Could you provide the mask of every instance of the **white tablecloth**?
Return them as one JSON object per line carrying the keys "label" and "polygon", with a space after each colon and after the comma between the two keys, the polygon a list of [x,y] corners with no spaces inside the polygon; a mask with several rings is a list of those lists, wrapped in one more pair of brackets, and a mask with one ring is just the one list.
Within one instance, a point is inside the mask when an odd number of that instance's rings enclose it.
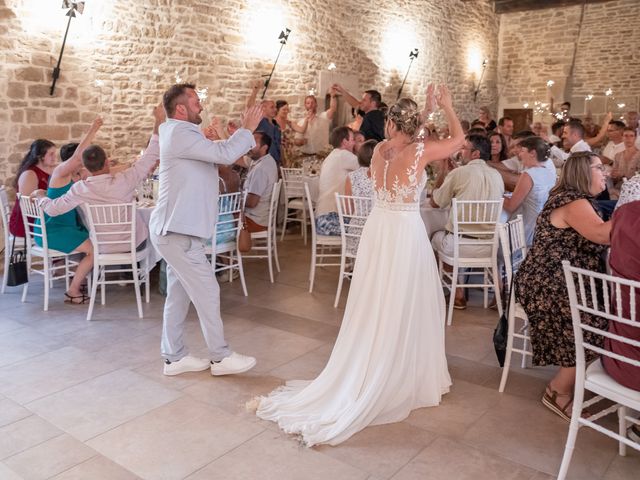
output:
{"label": "white tablecloth", "polygon": [[319,175],[312,176],[304,175],[302,181],[308,184],[311,197],[312,201],[315,202],[317,201],[319,194]]}
{"label": "white tablecloth", "polygon": [[[148,262],[149,271],[154,268],[157,263],[162,259],[160,252],[155,248],[151,242],[150,238],[148,236],[147,240]],[[148,228],[151,214],[155,208],[152,206],[147,206],[143,207],[141,206],[136,208],[139,213],[138,218],[142,218],[147,226]]]}
{"label": "white tablecloth", "polygon": [[420,210],[421,216],[425,225],[429,238],[431,238],[436,231],[444,230],[449,219],[450,212],[450,208],[435,208],[430,205],[428,197],[427,199],[421,203]]}

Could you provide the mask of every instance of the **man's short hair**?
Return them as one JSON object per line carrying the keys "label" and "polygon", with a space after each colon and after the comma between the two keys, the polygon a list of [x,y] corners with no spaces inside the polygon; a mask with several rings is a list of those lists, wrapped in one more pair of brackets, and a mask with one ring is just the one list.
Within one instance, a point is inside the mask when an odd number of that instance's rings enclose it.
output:
{"label": "man's short hair", "polygon": [[622,130],[627,126],[622,121],[618,120],[611,120],[608,125],[612,125],[616,127],[617,129]]}
{"label": "man's short hair", "polygon": [[567,101],[566,101],[561,104],[561,107],[565,105],[567,106],[567,110],[570,110],[571,108],[571,103]]}
{"label": "man's short hair", "polygon": [[517,132],[512,136],[512,140],[515,140],[536,136],[535,132],[534,132],[530,130],[522,130]]}
{"label": "man's short hair", "polygon": [[584,125],[580,122],[575,121],[571,121],[566,123],[565,128],[569,128],[572,132],[577,133],[581,139],[584,138],[585,134],[585,130]]}
{"label": "man's short hair", "polygon": [[59,151],[60,157],[63,162],[67,160],[72,157],[76,150],[79,144],[77,143],[68,143],[66,144],[61,146]]}
{"label": "man's short hair", "polygon": [[267,146],[267,151],[271,149],[272,139],[266,132],[262,131],[255,131],[254,134],[258,136],[259,146]]}
{"label": "man's short hair", "polygon": [[96,145],[91,145],[83,151],[82,158],[84,167],[89,171],[93,173],[101,170],[104,168],[107,156],[104,150],[100,146]]}
{"label": "man's short hair", "polygon": [[479,120],[476,120],[471,123],[471,128],[476,128],[477,125],[481,126],[481,128],[485,128],[485,123]]}
{"label": "man's short hair", "polygon": [[346,126],[340,126],[342,127],[337,127],[331,131],[329,140],[331,145],[335,148],[339,148],[344,140],[348,139],[352,129]]}
{"label": "man's short hair", "polygon": [[187,83],[173,84],[163,95],[163,105],[167,116],[172,117],[175,113],[176,107],[179,103],[180,97],[185,94],[187,89],[191,89],[195,90],[196,87],[195,84]]}
{"label": "man's short hair", "polygon": [[487,130],[483,127],[472,127],[474,128],[470,128],[467,132],[467,135],[481,135],[486,136],[487,134]]}
{"label": "man's short hair", "polygon": [[471,144],[473,149],[478,151],[480,154],[480,158],[486,161],[491,160],[491,143],[488,137],[484,135],[471,134],[466,136],[466,140]]}
{"label": "man's short hair", "polygon": [[634,135],[637,135],[637,132],[635,128],[628,126],[624,126],[626,127],[622,130],[625,131],[629,131],[634,133]]}
{"label": "man's short hair", "polygon": [[382,102],[382,98],[380,93],[376,90],[367,90],[363,93],[369,94],[371,98],[371,101],[375,102],[377,107],[380,107]]}
{"label": "man's short hair", "polygon": [[512,121],[513,123],[513,119],[510,117],[506,116],[499,118],[498,125],[500,126],[504,126],[505,121]]}
{"label": "man's short hair", "polygon": [[554,134],[557,131],[565,126],[566,122],[565,122],[561,120],[552,124],[551,129]]}

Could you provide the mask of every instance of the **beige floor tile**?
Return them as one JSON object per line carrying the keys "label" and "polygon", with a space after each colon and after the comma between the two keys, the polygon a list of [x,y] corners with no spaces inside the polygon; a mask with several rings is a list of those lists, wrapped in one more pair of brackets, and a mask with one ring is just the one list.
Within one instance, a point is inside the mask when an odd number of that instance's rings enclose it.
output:
{"label": "beige floor tile", "polygon": [[[463,437],[464,442],[487,450],[511,460],[528,466],[536,470],[553,475],[557,474],[564,449],[569,424],[544,407],[540,401],[533,401],[509,395],[503,395],[498,403],[469,428]],[[585,480],[601,477],[616,453],[616,448],[613,442],[602,435],[588,429],[581,429],[574,453],[574,473]]]}
{"label": "beige floor tile", "polygon": [[0,334],[2,334],[16,330],[24,327],[24,325],[14,320],[8,318],[4,317],[0,317]]}
{"label": "beige floor tile", "polygon": [[338,479],[342,480],[359,479],[365,480],[369,474],[314,450],[300,446],[295,440],[277,432],[266,431],[218,459],[201,470],[190,476],[188,480],[250,480],[258,479],[263,480],[315,480]]}
{"label": "beige floor tile", "polygon": [[389,478],[406,464],[436,438],[436,434],[420,429],[404,422],[370,427],[359,432],[345,442],[336,447],[326,446],[315,447],[318,451],[381,478]]}
{"label": "beige floor tile", "polygon": [[20,475],[31,480],[47,479],[63,471],[96,455],[96,452],[84,444],[67,435],[62,435],[4,460],[9,467]]}
{"label": "beige floor tile", "polygon": [[25,479],[12,470],[6,465],[2,462],[0,462],[0,479],[5,480],[25,480]]}
{"label": "beige floor tile", "polygon": [[16,363],[36,356],[60,347],[60,343],[40,333],[36,330],[29,327],[23,327],[18,329],[13,330],[0,334],[0,367]]}
{"label": "beige floor tile", "polygon": [[31,416],[0,428],[0,460],[4,459],[46,441],[63,434],[64,433],[43,419],[35,415]]}
{"label": "beige floor tile", "polygon": [[[505,389],[505,393],[520,396],[532,400],[540,400],[543,394],[545,387],[553,376],[553,373],[547,371],[547,378],[540,378],[539,376],[529,374],[529,369],[524,370],[518,367],[514,368],[510,369]],[[499,386],[502,372],[500,371],[495,373],[482,384],[488,388],[494,388],[497,390]]]}
{"label": "beige floor tile", "polygon": [[147,364],[152,361],[158,359],[160,354],[160,342],[161,332],[159,328],[157,331],[141,333],[130,338],[124,338],[116,342],[106,344],[100,349],[96,351],[95,357],[100,360],[111,363],[114,368],[128,368],[132,369]]}
{"label": "beige floor tile", "polygon": [[493,334],[493,328],[474,325],[466,325],[461,322],[457,325],[454,320],[453,325],[446,328],[445,337],[446,351],[449,355],[453,355],[473,361],[478,361],[485,357],[489,354],[494,352],[494,347],[492,342]]}
{"label": "beige floor tile", "polygon": [[73,467],[53,477],[52,480],[139,480],[139,477],[108,459],[102,456],[98,455],[88,460]]}
{"label": "beige floor tile", "polygon": [[250,319],[260,324],[310,338],[318,339],[327,342],[334,342],[339,330],[337,326],[329,325],[323,322],[313,321],[304,318],[263,307],[254,305],[245,305],[229,311],[237,316]]}
{"label": "beige floor tile", "polygon": [[19,403],[24,404],[37,399],[64,389],[115,369],[110,363],[98,360],[89,352],[72,347],[66,347],[13,365],[0,368],[0,390],[7,397]]}
{"label": "beige floor tile", "polygon": [[253,417],[253,413],[246,410],[246,404],[256,397],[267,394],[284,383],[279,378],[250,372],[240,375],[236,375],[213,377],[211,376],[206,380],[187,387],[182,390],[183,393],[192,397],[197,400],[222,409],[230,413],[244,417]]}
{"label": "beige floor tile", "polygon": [[220,409],[189,398],[181,398],[111,430],[87,442],[92,447],[105,456],[141,477],[149,479],[177,479],[182,478],[203,467],[215,459],[261,432],[262,428],[255,424],[244,421]]}
{"label": "beige floor tile", "polygon": [[265,326],[261,325],[247,333],[235,337],[231,346],[233,350],[256,357],[257,364],[254,370],[257,374],[267,372],[321,346],[324,342]]}
{"label": "beige floor tile", "polygon": [[445,479],[468,480],[492,480],[496,479],[513,480],[527,479],[535,472],[531,469],[506,460],[500,457],[463,444],[454,440],[441,437],[437,439],[412,460],[394,476],[392,480],[438,480]]}
{"label": "beige floor tile", "polygon": [[[339,326],[341,324],[344,313],[345,300],[341,301],[339,308],[333,309],[334,294],[319,293],[314,291],[313,293],[305,292],[295,296],[287,298],[275,298],[269,301],[269,308],[284,313],[291,314],[308,319]],[[346,295],[340,298],[346,298]]]}
{"label": "beige floor tile", "polygon": [[[627,446],[627,453],[626,457],[616,456],[609,466],[603,478],[605,480],[624,480],[634,478],[638,478],[640,475],[640,452],[637,451]],[[570,467],[570,474],[574,468]]]}
{"label": "beige floor tile", "polygon": [[[461,380],[478,385],[485,385],[491,379],[502,373],[500,367],[493,367],[486,365],[480,364],[476,361],[470,360],[447,353],[447,357],[448,367],[451,377],[457,380]],[[486,385],[490,388],[492,385]],[[495,388],[497,389],[497,383]]]}
{"label": "beige floor tile", "polygon": [[5,398],[5,399],[0,400],[0,427],[7,425],[32,415],[32,412],[10,400]]}
{"label": "beige floor tile", "polygon": [[126,370],[118,370],[95,378],[28,404],[28,408],[57,427],[84,441],[176,399],[182,395],[179,391],[166,388],[139,374]]}
{"label": "beige floor tile", "polygon": [[441,404],[437,407],[417,409],[412,412],[406,421],[415,426],[443,435],[459,438],[486,412],[499,402],[500,394],[495,390],[465,382],[454,378],[450,393],[443,396]]}
{"label": "beige floor tile", "polygon": [[311,380],[317,377],[325,367],[333,349],[333,342],[322,345],[322,346],[270,371],[271,374],[284,380],[292,380],[296,379],[303,380]]}
{"label": "beige floor tile", "polygon": [[[163,361],[158,352],[158,358],[133,370],[137,373],[146,377],[167,388],[177,390],[181,390],[202,381],[207,381],[211,379],[210,371],[190,372],[174,376],[165,376],[163,373]],[[196,356],[199,352],[191,352]]]}

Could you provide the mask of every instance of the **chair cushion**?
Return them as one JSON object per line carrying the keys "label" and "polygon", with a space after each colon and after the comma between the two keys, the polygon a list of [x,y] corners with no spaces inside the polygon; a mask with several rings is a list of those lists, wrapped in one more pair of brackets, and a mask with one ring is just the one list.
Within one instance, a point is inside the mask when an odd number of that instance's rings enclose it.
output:
{"label": "chair cushion", "polygon": [[621,403],[635,409],[640,409],[640,392],[623,386],[616,381],[605,371],[601,361],[598,359],[590,364],[587,368],[585,374],[585,387],[589,390],[613,400],[618,403]]}

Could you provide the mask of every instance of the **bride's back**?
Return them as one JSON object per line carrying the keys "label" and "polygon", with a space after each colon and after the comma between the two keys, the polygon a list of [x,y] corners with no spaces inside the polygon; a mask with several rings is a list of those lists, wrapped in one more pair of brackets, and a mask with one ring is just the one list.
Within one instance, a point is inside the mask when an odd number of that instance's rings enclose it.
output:
{"label": "bride's back", "polygon": [[411,141],[403,142],[385,141],[378,145],[372,158],[371,169],[377,199],[385,202],[402,203],[415,203],[419,201],[421,191],[424,186],[424,167],[422,159],[422,154],[424,150],[424,144],[420,141],[415,143]]}

